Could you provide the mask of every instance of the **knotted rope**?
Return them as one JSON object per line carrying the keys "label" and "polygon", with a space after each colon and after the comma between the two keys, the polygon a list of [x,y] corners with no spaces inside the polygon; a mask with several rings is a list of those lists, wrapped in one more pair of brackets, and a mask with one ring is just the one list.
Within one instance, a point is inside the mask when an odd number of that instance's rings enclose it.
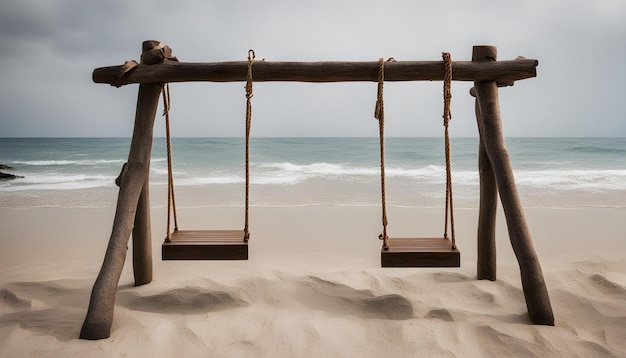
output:
{"label": "knotted rope", "polygon": [[171,236],[171,219],[172,213],[174,218],[174,231],[178,230],[177,216],[176,209],[174,190],[173,175],[172,164],[171,145],[170,124],[169,112],[170,108],[170,92],[168,83],[165,83],[162,90],[163,98],[163,116],[165,117],[166,137],[167,156],[168,174],[168,205],[167,226],[166,241],[170,242]]}
{"label": "knotted rope", "polygon": [[[383,97],[384,75],[384,68],[385,62],[383,58],[379,58],[378,88],[377,86],[377,99],[375,108],[374,117],[378,120],[379,124],[380,157],[381,181],[381,191],[382,213],[382,222],[383,230],[379,237],[379,239],[383,241],[383,246],[384,250],[389,250],[388,241],[387,228],[388,222],[386,208],[385,172],[384,153],[384,102]],[[396,59],[390,58],[386,61],[391,61],[395,62]]]}
{"label": "knotted rope", "polygon": [[456,249],[454,218],[452,187],[452,179],[450,153],[450,143],[448,125],[451,118],[450,106],[451,96],[452,64],[450,53],[444,52],[442,54],[444,65],[444,81],[443,89],[444,107],[443,118],[445,145],[446,175],[446,198],[445,219],[444,238],[448,238],[448,215],[451,229],[451,241],[452,249]]}
{"label": "knotted rope", "polygon": [[249,241],[249,190],[250,186],[249,163],[249,147],[251,123],[251,117],[252,113],[251,100],[253,96],[253,86],[252,67],[255,56],[254,50],[250,49],[248,52],[248,61],[246,85],[246,128],[245,151],[245,213],[244,236],[244,241]]}

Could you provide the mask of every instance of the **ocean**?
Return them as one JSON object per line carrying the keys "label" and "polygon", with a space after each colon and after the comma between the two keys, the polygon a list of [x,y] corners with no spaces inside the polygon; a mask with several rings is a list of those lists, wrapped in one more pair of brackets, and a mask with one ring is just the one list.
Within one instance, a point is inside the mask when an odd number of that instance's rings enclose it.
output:
{"label": "ocean", "polygon": [[[377,138],[251,138],[251,206],[380,206],[379,142]],[[117,199],[117,188],[114,181],[128,155],[131,138],[1,138],[0,143],[0,162],[14,169],[1,171],[21,176],[17,179],[0,181],[0,207],[20,208],[43,207],[114,207]],[[553,208],[603,207],[626,207],[626,138],[507,138],[507,145],[522,203],[528,207]],[[175,188],[178,208],[208,207],[242,207],[244,203],[244,138],[172,138]],[[387,201],[389,206],[408,207],[444,207],[445,173],[443,138],[386,138]],[[473,208],[478,206],[479,188],[477,166],[478,138],[451,138],[454,203],[456,208]],[[154,138],[150,171],[152,207],[166,207],[167,164],[164,138]]]}

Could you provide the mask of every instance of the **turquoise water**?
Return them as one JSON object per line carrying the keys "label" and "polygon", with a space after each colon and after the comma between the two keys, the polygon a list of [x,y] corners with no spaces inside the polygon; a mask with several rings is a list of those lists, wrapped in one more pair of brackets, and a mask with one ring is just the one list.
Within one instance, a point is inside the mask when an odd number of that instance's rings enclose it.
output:
{"label": "turquoise water", "polygon": [[[251,138],[251,205],[256,206],[296,206],[319,205],[374,206],[380,204],[379,151],[378,138]],[[1,207],[106,207],[115,205],[117,191],[114,180],[127,157],[130,138],[0,138],[0,163],[12,166],[14,170],[2,170],[25,177],[0,183]],[[533,207],[626,207],[626,138],[508,138],[507,144],[523,204]],[[227,206],[243,206],[244,176],[244,138],[173,138],[173,150],[177,203],[181,207]],[[387,138],[386,143],[387,196],[389,205],[415,207],[443,207],[445,176],[443,140],[439,138]],[[477,138],[453,138],[451,144],[455,204],[459,207],[476,207],[478,203]],[[151,164],[152,206],[159,207],[166,206],[167,165],[164,138],[155,138]]]}

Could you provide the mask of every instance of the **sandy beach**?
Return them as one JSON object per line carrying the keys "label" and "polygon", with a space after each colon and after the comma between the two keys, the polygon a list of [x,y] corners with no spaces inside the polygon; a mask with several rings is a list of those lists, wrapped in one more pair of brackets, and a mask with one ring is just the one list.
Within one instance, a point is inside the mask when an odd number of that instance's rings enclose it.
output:
{"label": "sandy beach", "polygon": [[[81,209],[61,208],[0,209],[3,248],[0,252],[0,357],[122,356],[187,357],[226,356],[241,357],[336,356],[359,357],[369,356],[480,357],[524,356],[617,357],[626,355],[626,245],[623,241],[625,208],[527,209],[526,214],[545,275],[556,319],[556,327],[536,326],[529,324],[515,257],[510,246],[502,212],[498,216],[498,281],[475,281],[477,209],[457,210],[457,234],[462,263],[461,268],[431,269],[380,269],[379,207],[318,207],[252,207],[250,260],[232,262],[186,261],[160,261],[160,246],[165,228],[165,210],[153,209],[154,282],[134,288],[130,251],[118,290],[111,338],[99,341],[82,341],[77,338],[88,305],[90,291],[101,264],[114,216],[114,208]],[[389,211],[391,236],[431,236],[441,232],[442,209],[394,208]],[[181,209],[181,227],[191,229],[212,227],[240,228],[242,208]]]}
{"label": "sandy beach", "polygon": [[[626,71],[611,60],[626,57],[626,1],[420,2],[328,1],[186,1],[150,1],[0,0],[1,75],[0,90],[0,244],[0,358],[47,357],[165,357],[324,357],[470,357],[626,358],[626,118],[624,110]],[[249,208],[248,261],[162,261],[161,253],[170,205],[176,203],[180,230],[243,230]],[[445,207],[453,207],[460,267],[430,268],[381,268],[381,234],[387,211],[389,238],[443,237]],[[487,210],[498,192],[496,236],[497,280],[477,280],[477,233],[480,203]],[[139,214],[136,231],[151,232],[153,281],[135,287],[132,238],[123,244],[136,212],[145,213],[149,207],[151,219]],[[512,249],[503,206],[507,211],[520,263]],[[109,239],[113,237],[106,268],[101,270]],[[432,251],[438,241],[420,242]],[[121,210],[113,229],[117,204]]]}

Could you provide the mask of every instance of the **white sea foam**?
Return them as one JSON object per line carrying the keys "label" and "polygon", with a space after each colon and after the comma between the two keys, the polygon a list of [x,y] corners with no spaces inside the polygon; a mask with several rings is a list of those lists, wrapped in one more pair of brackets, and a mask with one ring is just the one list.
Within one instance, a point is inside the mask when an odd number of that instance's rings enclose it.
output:
{"label": "white sea foam", "polygon": [[[299,139],[281,140],[257,138],[251,162],[251,182],[256,204],[263,205],[374,205],[380,200],[380,170],[377,154],[377,141],[373,139]],[[561,206],[620,206],[626,199],[626,165],[623,140],[566,139],[562,140],[523,139],[511,142],[512,161],[516,182],[527,204],[543,207]],[[17,200],[24,197],[36,201],[42,196],[57,197],[60,190],[75,191],[63,195],[77,197],[76,203],[94,193],[110,193],[107,188],[115,188],[114,183],[127,154],[118,141],[89,142],[84,153],[79,140],[68,147],[66,142],[37,139],[25,144],[19,151],[12,152],[9,145],[3,152],[2,162],[15,168],[8,172],[25,178],[0,181],[0,192]],[[390,139],[385,168],[390,205],[423,206],[438,205],[445,192],[446,171],[441,157],[440,142],[424,139],[407,141]],[[240,152],[235,156],[225,151],[218,156],[204,157],[202,145],[210,142],[218,150],[240,145],[239,140],[224,139],[217,144],[207,139],[181,139],[182,145],[176,153],[174,182],[202,205],[209,200],[196,194],[201,192],[220,197],[220,203],[228,202],[228,197],[239,194],[245,178]],[[479,195],[479,180],[475,151],[477,142],[473,139],[458,139],[452,165],[455,200],[474,205]],[[167,163],[164,146],[157,143],[154,154],[159,153],[151,161],[150,179],[157,195],[167,186]],[[48,146],[58,155],[50,158]],[[103,188],[81,192],[77,189]],[[419,151],[413,151],[415,145],[421,146]],[[41,143],[47,144],[44,148],[37,147]]]}
{"label": "white sea foam", "polygon": [[151,174],[158,175],[164,175],[164,176],[168,174],[168,172],[167,168],[161,168],[151,167],[150,170]]}
{"label": "white sea foam", "polygon": [[[252,185],[297,185],[313,179],[345,180],[354,182],[375,180],[380,174],[380,167],[361,167],[342,164],[318,163],[300,165],[287,162],[258,165],[252,168],[251,181]],[[611,190],[626,190],[626,170],[604,170],[582,169],[569,170],[559,169],[547,170],[515,170],[515,176],[518,186],[530,188],[586,191]],[[115,179],[114,175],[88,174],[32,173],[24,172],[24,178],[0,183],[0,191],[51,190],[62,190],[92,188],[112,185]],[[413,185],[431,185],[445,183],[445,169],[441,166],[429,165],[419,168],[404,168],[389,166],[386,170],[386,177],[391,178],[410,180]],[[211,175],[211,172],[195,173],[180,171],[175,174],[175,185],[188,186],[196,186],[243,183],[245,179],[241,173],[224,172]],[[460,190],[464,187],[477,187],[479,179],[478,172],[473,170],[452,171],[455,188]],[[167,173],[167,169],[152,167],[153,184],[158,184]]]}
{"label": "white sea foam", "polygon": [[216,184],[230,184],[243,183],[245,179],[237,176],[207,176],[209,177],[204,177],[182,178],[175,181],[175,185],[188,186],[198,186]]}
{"label": "white sea foam", "polygon": [[268,169],[272,171],[299,174],[307,176],[308,175],[371,175],[376,173],[376,169],[356,167],[351,167],[340,164],[334,164],[323,162],[299,165],[288,162],[283,162],[281,163],[272,163],[259,165],[261,169]]}
{"label": "white sea foam", "polygon": [[78,174],[76,175],[28,175],[23,178],[15,179],[11,181],[0,184],[0,191],[13,192],[35,190],[66,190],[94,188],[114,185],[115,176]]}
{"label": "white sea foam", "polygon": [[[301,180],[312,177],[325,176],[331,177],[356,176],[362,176],[364,177],[380,175],[380,166],[367,167],[353,166],[342,164],[333,164],[324,162],[300,165],[287,162],[281,163],[273,163],[260,165],[260,169],[264,169],[271,173],[285,173]],[[445,167],[432,165],[428,165],[421,168],[409,169],[405,168],[389,167],[385,170],[386,176],[393,177],[438,177],[445,176]]]}
{"label": "white sea foam", "polygon": [[22,161],[13,161],[12,164],[15,165],[45,166],[55,166],[78,165],[89,165],[112,164],[122,164],[126,161],[122,159],[104,160],[94,160],[87,159],[83,160],[44,160]]}
{"label": "white sea foam", "polygon": [[[251,169],[251,183],[258,185],[289,185],[302,184],[308,180],[315,179],[349,180],[354,181],[376,179],[380,174],[380,167],[361,167],[342,164],[333,164],[324,162],[308,164],[295,164],[288,162],[262,164]],[[536,170],[522,170],[515,170],[515,177],[518,185],[537,189],[584,190],[626,190],[626,170],[602,170],[584,169],[568,170],[558,169]],[[405,168],[389,166],[385,171],[387,177],[409,180],[417,185],[441,184],[445,182],[445,166],[428,165],[420,168]],[[245,179],[242,175],[227,172],[220,175],[196,175],[186,172],[177,172],[176,185],[188,185],[235,184],[243,183]],[[477,170],[458,170],[452,172],[454,183],[458,186],[467,186],[474,187],[478,185],[479,177]],[[168,170],[156,168],[152,168],[152,174],[166,175]]]}
{"label": "white sea foam", "polygon": [[626,190],[626,170],[598,170],[588,169],[562,170],[523,170],[516,173],[516,177],[519,185],[524,185],[533,187],[577,190],[599,190],[603,189],[610,190]]}

